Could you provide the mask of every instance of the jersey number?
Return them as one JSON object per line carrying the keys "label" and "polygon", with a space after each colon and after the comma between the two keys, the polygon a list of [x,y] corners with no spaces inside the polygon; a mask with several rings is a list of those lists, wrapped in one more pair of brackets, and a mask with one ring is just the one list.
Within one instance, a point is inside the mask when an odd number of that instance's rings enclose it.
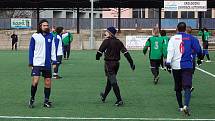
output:
{"label": "jersey number", "polygon": [[184,42],[181,42],[180,44],[180,48],[179,48],[181,53],[183,54],[184,52]]}
{"label": "jersey number", "polygon": [[156,50],[160,47],[159,46],[158,44],[160,43],[156,42],[155,43],[154,49]]}

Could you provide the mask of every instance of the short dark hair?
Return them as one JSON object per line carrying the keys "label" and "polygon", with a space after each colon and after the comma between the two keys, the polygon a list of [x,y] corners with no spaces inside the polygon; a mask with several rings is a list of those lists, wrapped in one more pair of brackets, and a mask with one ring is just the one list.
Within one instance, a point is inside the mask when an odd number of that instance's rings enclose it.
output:
{"label": "short dark hair", "polygon": [[208,29],[205,27],[204,26],[204,30],[208,32]]}
{"label": "short dark hair", "polygon": [[42,19],[38,24],[37,33],[42,33],[42,28],[41,27],[42,23],[46,23],[45,22],[49,23],[46,19]]}
{"label": "short dark hair", "polygon": [[166,36],[166,31],[165,30],[161,30],[160,33],[161,36]]}
{"label": "short dark hair", "polygon": [[64,28],[62,27],[57,27],[55,31],[57,32],[57,34],[63,33],[62,32]]}
{"label": "short dark hair", "polygon": [[186,23],[184,22],[180,22],[177,26],[177,30],[180,32],[185,32],[186,30]]}

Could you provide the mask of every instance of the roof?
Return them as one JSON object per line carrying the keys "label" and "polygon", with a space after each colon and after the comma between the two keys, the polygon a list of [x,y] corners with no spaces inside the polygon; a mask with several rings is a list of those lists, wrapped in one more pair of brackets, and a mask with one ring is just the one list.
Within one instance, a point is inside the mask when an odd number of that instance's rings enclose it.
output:
{"label": "roof", "polygon": [[[16,9],[20,8],[29,9],[35,8],[34,9],[39,7],[40,8],[69,8],[90,8],[90,0],[0,0],[0,8],[5,9]],[[164,0],[93,0],[95,1],[94,6],[96,8],[114,8],[118,7],[125,8],[163,8]],[[211,8],[215,6],[215,0],[208,0],[208,7]]]}

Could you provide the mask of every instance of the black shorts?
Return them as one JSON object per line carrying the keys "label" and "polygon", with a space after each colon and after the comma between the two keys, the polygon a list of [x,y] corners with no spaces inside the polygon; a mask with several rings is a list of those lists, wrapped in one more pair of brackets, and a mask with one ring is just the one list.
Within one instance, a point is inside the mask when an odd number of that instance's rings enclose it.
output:
{"label": "black shorts", "polygon": [[193,69],[184,69],[174,70],[174,69],[172,70],[175,84],[175,91],[182,91],[182,89],[189,88],[193,87],[192,86],[192,83]]}
{"label": "black shorts", "polygon": [[105,72],[106,76],[111,75],[117,75],[119,69],[119,65],[120,65],[118,61],[105,61]]}
{"label": "black shorts", "polygon": [[45,67],[37,66],[33,66],[33,67],[32,71],[31,76],[41,76],[41,74],[42,72],[42,76],[45,78],[51,78],[52,76],[52,74],[51,69],[46,69]]}
{"label": "black shorts", "polygon": [[62,62],[62,55],[58,55],[60,56],[57,56],[56,60],[57,58],[57,64],[61,64]]}
{"label": "black shorts", "polygon": [[161,59],[157,60],[152,60],[151,58],[150,62],[151,68],[159,68],[161,64]]}
{"label": "black shorts", "polygon": [[209,44],[207,40],[206,42],[203,42],[203,49],[208,49]]}

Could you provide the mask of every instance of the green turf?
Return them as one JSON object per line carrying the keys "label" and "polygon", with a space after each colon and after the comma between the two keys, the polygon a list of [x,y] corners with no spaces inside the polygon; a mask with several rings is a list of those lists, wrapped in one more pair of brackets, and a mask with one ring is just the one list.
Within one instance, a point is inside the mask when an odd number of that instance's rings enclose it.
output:
{"label": "green turf", "polygon": [[[160,71],[160,80],[159,84],[155,86],[152,82],[152,75],[149,68],[149,63],[148,56],[143,56],[142,51],[130,51],[136,65],[136,69],[133,73],[123,55],[122,58],[118,78],[122,96],[126,104],[122,107],[116,107],[113,105],[116,100],[112,91],[109,95],[105,104],[101,103],[99,96],[99,94],[104,88],[106,82],[103,65],[103,60],[99,61],[95,61],[95,51],[73,51],[70,60],[64,61],[60,69],[63,79],[59,80],[53,80],[51,99],[53,102],[54,107],[50,109],[46,109],[42,107],[43,99],[43,81],[41,78],[36,98],[35,109],[30,109],[26,106],[30,96],[31,79],[30,74],[31,70],[28,66],[28,55],[27,51],[20,51],[16,52],[6,51],[0,51],[0,111],[0,115],[13,116],[39,116],[62,117],[124,117],[137,118],[141,117],[148,118],[187,118],[181,113],[177,112],[177,105],[174,91],[173,90],[173,79],[171,75],[164,71]],[[189,118],[215,118],[215,94],[214,96],[215,88],[215,79],[212,77],[197,70],[194,78],[193,85],[196,86],[192,96],[191,103],[192,114]],[[200,67],[214,74],[215,74],[215,62],[205,63]],[[212,60],[215,60],[215,53],[211,51],[211,56]]]}

